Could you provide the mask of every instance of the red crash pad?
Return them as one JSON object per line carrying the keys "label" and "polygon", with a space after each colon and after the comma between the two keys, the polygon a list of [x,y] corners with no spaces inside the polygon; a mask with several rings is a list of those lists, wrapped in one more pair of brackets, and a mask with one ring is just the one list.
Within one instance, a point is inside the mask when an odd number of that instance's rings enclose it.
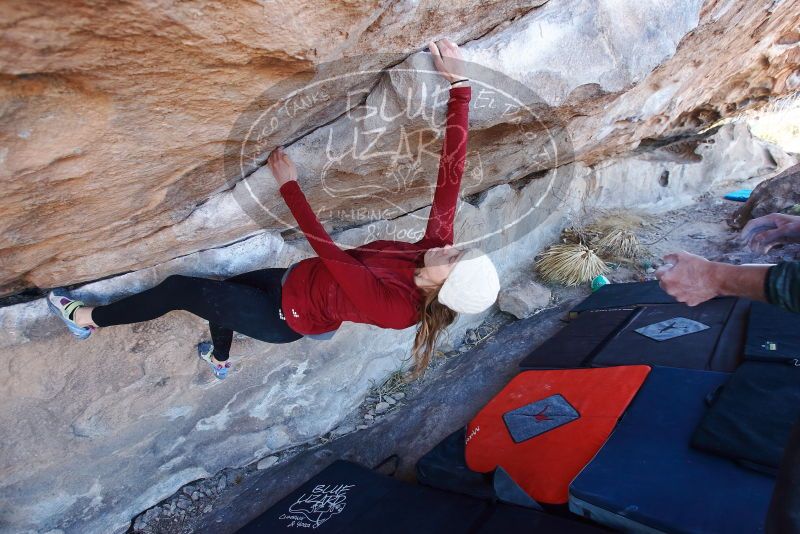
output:
{"label": "red crash pad", "polygon": [[469,468],[479,472],[490,472],[500,466],[537,502],[549,504],[563,504],[568,501],[568,485],[600,449],[651,370],[649,366],[636,365],[603,368],[529,371],[519,374],[498,394],[492,399],[468,425],[466,433],[466,461]]}

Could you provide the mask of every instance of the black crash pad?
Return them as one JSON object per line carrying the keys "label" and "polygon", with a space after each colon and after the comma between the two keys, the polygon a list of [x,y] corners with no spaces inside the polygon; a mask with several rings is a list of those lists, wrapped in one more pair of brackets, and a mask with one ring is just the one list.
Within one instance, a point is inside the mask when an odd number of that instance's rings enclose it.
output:
{"label": "black crash pad", "polygon": [[717,395],[692,437],[692,446],[734,459],[749,467],[774,474],[781,462],[792,427],[800,417],[800,367],[764,362],[746,361],[739,367]]}
{"label": "black crash pad", "polygon": [[[741,328],[726,328],[736,306],[738,298],[721,298],[711,300],[694,307],[678,303],[646,306],[641,307],[630,321],[614,335],[592,359],[591,366],[610,366],[643,364],[693,369],[731,372],[740,364]],[[656,324],[671,324],[675,318],[683,318],[703,324],[707,329],[661,341],[654,340],[635,330]],[[723,353],[717,353],[721,338],[723,346],[727,346]]]}
{"label": "black crash pad", "polygon": [[[434,488],[462,494],[481,499],[515,505],[542,511],[542,506],[529,497],[510,476],[500,466],[493,473],[481,473],[473,471],[466,465],[465,454],[465,429],[463,427],[448,436],[419,459],[416,466],[417,482]],[[555,507],[548,507],[551,511]]]}
{"label": "black crash pad", "polygon": [[370,534],[374,533],[421,534],[461,534],[511,532],[586,534],[599,531],[594,526],[528,509],[508,505],[496,504],[462,495],[409,484],[376,473],[360,465],[338,460],[238,532],[242,534],[273,534],[302,532],[306,530],[331,534]]}
{"label": "black crash pad", "polygon": [[519,365],[521,369],[547,369],[570,368],[587,366],[593,357],[615,333],[625,325],[637,310],[630,308],[609,310],[590,310],[580,314],[553,336],[545,341],[521,361]]}
{"label": "black crash pad", "polygon": [[656,280],[651,282],[615,283],[607,284],[593,293],[572,309],[570,313],[574,316],[588,310],[596,310],[631,307],[639,305],[654,304],[670,304],[678,302],[661,289]]}
{"label": "black crash pad", "polygon": [[496,497],[490,474],[480,473],[471,470],[467,467],[465,457],[465,428],[462,427],[445,438],[419,459],[415,467],[418,482],[435,488],[472,496],[483,499],[495,499]]}
{"label": "black crash pad", "polygon": [[493,507],[489,516],[473,533],[478,534],[504,534],[527,533],[556,534],[581,534],[596,533],[606,531],[593,525],[570,520],[524,508],[508,505],[498,504]]}
{"label": "black crash pad", "polygon": [[745,350],[745,357],[750,360],[782,362],[800,366],[800,314],[789,312],[775,306],[761,302],[753,302],[750,313]]}
{"label": "black crash pad", "polygon": [[486,512],[487,503],[464,496],[408,484],[376,473],[360,465],[338,460],[238,532],[245,534],[261,534],[294,533],[305,530],[330,534],[335,533],[365,532],[432,534],[443,532],[467,532]]}

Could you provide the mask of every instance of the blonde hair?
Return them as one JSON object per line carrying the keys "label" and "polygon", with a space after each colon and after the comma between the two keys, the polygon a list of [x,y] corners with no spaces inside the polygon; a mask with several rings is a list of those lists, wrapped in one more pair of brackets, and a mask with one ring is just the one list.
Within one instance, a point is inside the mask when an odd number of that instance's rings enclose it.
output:
{"label": "blonde hair", "polygon": [[455,321],[458,313],[438,301],[439,287],[426,293],[424,302],[420,310],[420,319],[412,350],[412,355],[414,362],[412,373],[413,378],[417,378],[422,375],[428,366],[432,358],[436,341],[444,330]]}

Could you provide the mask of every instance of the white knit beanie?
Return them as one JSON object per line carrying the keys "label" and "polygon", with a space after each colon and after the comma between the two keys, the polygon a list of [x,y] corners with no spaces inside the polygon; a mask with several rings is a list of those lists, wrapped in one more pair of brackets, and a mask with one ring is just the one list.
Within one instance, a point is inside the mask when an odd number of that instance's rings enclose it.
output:
{"label": "white knit beanie", "polygon": [[438,296],[438,301],[453,310],[460,313],[479,313],[489,308],[497,298],[500,286],[497,272],[491,260],[479,249],[472,248],[466,250],[456,264],[440,289]]}

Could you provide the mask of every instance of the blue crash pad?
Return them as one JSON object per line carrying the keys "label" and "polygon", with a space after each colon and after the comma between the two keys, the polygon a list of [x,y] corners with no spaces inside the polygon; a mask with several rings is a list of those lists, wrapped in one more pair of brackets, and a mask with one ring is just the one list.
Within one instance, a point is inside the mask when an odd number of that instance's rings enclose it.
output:
{"label": "blue crash pad", "polygon": [[707,534],[739,532],[756,533],[762,531],[774,483],[772,478],[743,468],[730,460],[690,448],[690,438],[706,410],[706,397],[730,377],[727,373],[672,368],[654,367],[626,414],[605,445],[571,484],[569,506],[573,512],[606,525],[626,531]]}

